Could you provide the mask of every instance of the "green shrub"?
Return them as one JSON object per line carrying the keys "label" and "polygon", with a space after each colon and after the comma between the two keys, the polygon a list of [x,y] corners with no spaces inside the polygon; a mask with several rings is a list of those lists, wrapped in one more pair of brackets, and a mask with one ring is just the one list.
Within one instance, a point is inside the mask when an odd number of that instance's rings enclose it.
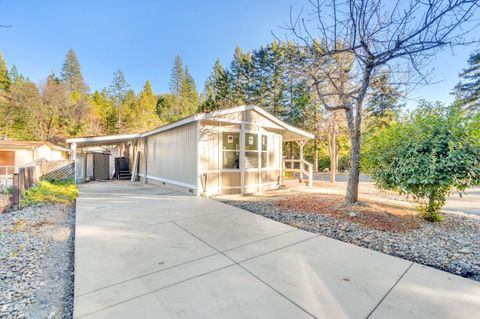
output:
{"label": "green shrub", "polygon": [[30,206],[34,204],[47,202],[50,203],[58,203],[69,204],[73,203],[78,195],[78,189],[75,183],[70,180],[65,181],[41,181],[31,188],[26,191],[20,203],[22,207]]}
{"label": "green shrub", "polygon": [[425,219],[432,221],[440,221],[442,217],[440,212],[452,190],[463,191],[467,188],[480,184],[480,146],[477,138],[470,127],[469,119],[463,115],[459,109],[455,107],[446,108],[440,105],[424,104],[406,118],[391,127],[371,135],[362,146],[362,168],[366,170],[380,188],[392,190],[411,195],[420,203],[419,208]]}

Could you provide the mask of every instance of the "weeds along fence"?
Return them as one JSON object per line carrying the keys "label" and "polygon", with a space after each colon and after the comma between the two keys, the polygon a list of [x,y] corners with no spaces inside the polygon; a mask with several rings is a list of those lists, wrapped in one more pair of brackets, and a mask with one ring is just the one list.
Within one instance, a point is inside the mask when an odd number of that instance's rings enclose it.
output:
{"label": "weeds along fence", "polygon": [[27,190],[41,180],[66,180],[73,179],[75,175],[75,170],[74,161],[66,160],[57,160],[51,161],[43,160],[39,160],[31,163],[33,166],[19,167],[18,169],[18,173],[13,174],[12,197],[12,205],[13,209],[18,209],[22,198],[26,190]]}

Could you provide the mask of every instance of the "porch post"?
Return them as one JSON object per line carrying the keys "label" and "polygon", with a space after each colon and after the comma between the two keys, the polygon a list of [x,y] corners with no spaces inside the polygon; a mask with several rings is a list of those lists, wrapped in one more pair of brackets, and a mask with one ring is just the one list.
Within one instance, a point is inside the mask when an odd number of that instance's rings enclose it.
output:
{"label": "porch post", "polygon": [[143,174],[144,180],[144,184],[147,184],[148,182],[148,176],[147,178],[148,172],[148,167],[147,169],[148,161],[148,139],[146,136],[143,138],[144,154],[144,170]]}
{"label": "porch post", "polygon": [[305,142],[303,140],[299,142],[300,148],[300,167],[299,166],[300,172],[300,183],[303,183],[303,174],[304,168],[303,170],[304,162],[303,164],[304,158],[304,146]]}

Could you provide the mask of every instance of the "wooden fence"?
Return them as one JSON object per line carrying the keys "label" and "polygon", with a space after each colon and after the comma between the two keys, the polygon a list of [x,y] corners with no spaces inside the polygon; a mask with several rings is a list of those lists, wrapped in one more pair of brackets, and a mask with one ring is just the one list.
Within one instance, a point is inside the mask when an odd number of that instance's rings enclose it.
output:
{"label": "wooden fence", "polygon": [[69,160],[47,161],[42,160],[34,163],[34,166],[23,167],[19,167],[18,172],[19,173],[13,174],[12,201],[12,205],[13,209],[18,209],[21,200],[26,190],[35,185],[39,180],[64,180],[73,179],[75,174],[75,169],[74,162]]}
{"label": "wooden fence", "polygon": [[40,166],[30,166],[28,167],[21,167],[18,169],[18,173],[13,174],[12,200],[13,209],[18,209],[22,197],[26,190],[35,185],[39,181],[40,177]]}

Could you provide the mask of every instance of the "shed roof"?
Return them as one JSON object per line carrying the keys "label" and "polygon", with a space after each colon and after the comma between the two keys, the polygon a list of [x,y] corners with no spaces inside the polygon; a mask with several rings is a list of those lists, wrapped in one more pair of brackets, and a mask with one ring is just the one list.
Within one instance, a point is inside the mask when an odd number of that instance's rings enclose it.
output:
{"label": "shed roof", "polygon": [[56,150],[66,152],[70,152],[70,149],[59,146],[54,144],[47,141],[20,141],[0,140],[0,149],[34,149],[43,146],[47,146],[53,150]]}

